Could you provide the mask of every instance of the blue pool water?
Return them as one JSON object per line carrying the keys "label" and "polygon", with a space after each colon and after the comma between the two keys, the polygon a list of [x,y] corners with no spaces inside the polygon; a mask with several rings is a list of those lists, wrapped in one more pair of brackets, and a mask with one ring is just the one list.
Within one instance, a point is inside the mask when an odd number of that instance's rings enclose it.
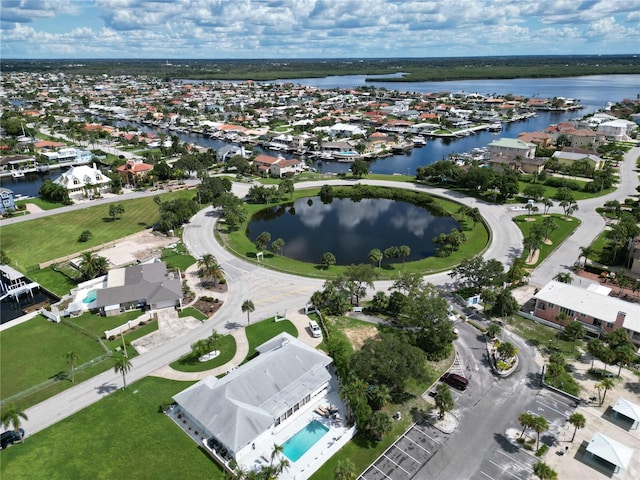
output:
{"label": "blue pool water", "polygon": [[88,292],[87,295],[82,301],[84,304],[88,304],[95,301],[97,297],[97,295],[96,290],[92,290]]}
{"label": "blue pool water", "polygon": [[283,454],[293,462],[295,462],[301,457],[316,443],[329,431],[329,429],[316,420],[314,420],[286,441],[283,445]]}

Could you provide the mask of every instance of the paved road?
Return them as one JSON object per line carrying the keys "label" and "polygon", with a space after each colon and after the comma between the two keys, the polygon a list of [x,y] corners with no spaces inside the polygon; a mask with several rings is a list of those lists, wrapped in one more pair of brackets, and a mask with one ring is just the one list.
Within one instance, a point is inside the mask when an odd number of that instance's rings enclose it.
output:
{"label": "paved road", "polygon": [[[256,307],[253,318],[264,318],[288,310],[301,309],[314,291],[322,287],[323,281],[303,278],[263,269],[234,256],[219,246],[212,235],[217,213],[210,207],[199,212],[185,228],[184,242],[195,257],[212,252],[222,264],[229,282],[229,298],[214,317],[196,329],[132,360],[133,368],[127,376],[129,384],[142,378],[188,352],[192,343],[209,335],[212,328],[224,334],[236,328],[242,328],[246,321],[240,306],[245,299],[251,299]],[[119,387],[122,380],[119,374],[108,371],[26,410],[29,420],[24,422],[26,431],[32,434],[90,405]],[[434,188],[404,184],[408,188],[430,191],[479,208],[493,231],[493,242],[484,255],[507,263],[520,254],[522,247],[522,235],[510,219],[515,213],[502,205],[491,205],[456,193]],[[577,258],[579,245],[589,244],[599,231],[598,217],[585,211],[605,201],[601,198],[580,203],[579,215],[584,215],[582,224],[594,224],[580,233],[580,241],[565,248],[558,248],[544,263],[544,270],[535,277],[537,282],[543,283],[557,273],[557,266]],[[635,148],[624,157],[622,183],[617,192],[607,197],[622,199],[634,190],[637,180],[633,170],[640,148]],[[500,391],[505,394],[496,396],[499,401],[504,401],[503,413],[516,408],[523,391],[516,386]],[[427,281],[446,286],[451,280],[446,273],[427,276]],[[494,413],[477,419],[474,414],[466,424],[473,425],[473,421],[501,423]],[[485,440],[478,436],[481,425],[477,423],[476,430],[469,427],[469,438],[480,446]],[[236,184],[233,192],[243,197],[249,186],[245,184]],[[369,180],[361,182],[376,185],[389,185],[393,182]],[[435,471],[446,471],[447,465],[431,462]],[[375,289],[387,289],[391,282],[378,282]],[[301,185],[311,187],[325,182],[311,182]],[[487,404],[486,410],[503,411]],[[43,216],[55,214],[59,211],[43,212]],[[484,396],[482,402],[489,402],[488,396]],[[504,400],[511,395],[512,402]],[[457,459],[449,458],[455,464]]]}

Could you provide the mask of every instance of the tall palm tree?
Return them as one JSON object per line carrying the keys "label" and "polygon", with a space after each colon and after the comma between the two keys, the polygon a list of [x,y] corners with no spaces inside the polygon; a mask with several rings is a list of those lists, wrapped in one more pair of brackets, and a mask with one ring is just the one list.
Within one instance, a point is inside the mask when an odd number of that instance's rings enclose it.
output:
{"label": "tall palm tree", "polygon": [[601,382],[595,385],[598,391],[599,397],[601,391],[604,390],[604,393],[599,403],[601,407],[602,406],[605,400],[606,396],[608,390],[612,389],[615,385],[612,379],[608,378],[604,378]]}
{"label": "tall palm tree", "polygon": [[223,278],[223,270],[219,263],[214,255],[207,253],[202,256],[197,262],[198,272],[199,277],[203,279],[212,279],[215,285],[217,285],[217,282]]}
{"label": "tall palm tree", "polygon": [[128,358],[123,356],[116,356],[114,362],[114,372],[122,374],[123,380],[123,389],[127,388],[126,387],[126,374],[132,369],[132,365]]}
{"label": "tall palm tree", "polygon": [[88,251],[82,253],[80,262],[79,269],[83,277],[88,280],[104,275],[108,272],[108,262],[106,258],[101,256],[94,252]]}
{"label": "tall palm tree", "polygon": [[545,417],[539,416],[534,416],[533,423],[531,427],[537,434],[536,451],[539,447],[539,441],[540,433],[549,429],[549,424]]}
{"label": "tall palm tree", "polygon": [[65,354],[65,359],[70,368],[72,379],[72,383],[74,383],[74,379],[75,369],[77,365],[78,359],[78,354],[74,351],[70,351]]}
{"label": "tall palm tree", "polygon": [[581,414],[576,412],[569,416],[568,421],[571,424],[575,427],[571,442],[573,442],[578,429],[580,428],[584,428],[586,423],[586,421],[585,417]]}
{"label": "tall palm tree", "polygon": [[586,264],[586,260],[587,262],[589,255],[593,254],[593,248],[590,246],[581,246],[580,249],[580,257],[584,259],[583,264],[587,265]]}
{"label": "tall palm tree", "polygon": [[523,429],[520,435],[520,439],[523,436],[526,429],[532,427],[534,420],[535,416],[532,414],[528,412],[523,412],[518,416],[518,420]]}
{"label": "tall palm tree", "polygon": [[20,435],[21,443],[23,440],[22,434],[20,430],[21,424],[21,419],[28,420],[27,416],[21,408],[12,403],[5,407],[2,411],[0,415],[0,422],[3,426],[7,428],[11,427],[16,432]]}
{"label": "tall palm tree", "polygon": [[250,313],[254,311],[255,311],[255,306],[253,302],[251,300],[247,299],[242,304],[241,308],[242,312],[246,312],[247,314],[248,324],[250,324]]}

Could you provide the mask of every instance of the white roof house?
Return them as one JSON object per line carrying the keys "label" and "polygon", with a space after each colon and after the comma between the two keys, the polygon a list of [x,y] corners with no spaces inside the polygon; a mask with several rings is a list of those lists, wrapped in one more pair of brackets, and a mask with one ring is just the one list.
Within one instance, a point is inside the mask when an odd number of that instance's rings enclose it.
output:
{"label": "white roof house", "polygon": [[62,173],[61,176],[55,179],[54,183],[61,185],[68,190],[70,196],[86,194],[85,190],[92,187],[100,191],[105,191],[109,187],[111,180],[94,166],[83,165],[81,166],[75,166]]}
{"label": "white roof house", "polygon": [[640,419],[640,405],[634,403],[630,401],[623,398],[620,398],[617,402],[612,408],[616,414],[620,414],[632,420],[633,424],[636,429]]}
{"label": "white roof house", "polygon": [[596,456],[615,466],[615,472],[618,472],[622,468],[627,469],[633,455],[633,449],[606,436],[596,431],[586,449],[587,452],[593,456]]}
{"label": "white roof house", "polygon": [[173,397],[181,412],[195,424],[210,442],[218,445],[217,450],[223,458],[227,455],[242,465],[244,455],[249,455],[256,443],[273,442],[271,435],[287,424],[286,419],[294,415],[300,408],[328,388],[331,376],[327,368],[332,362],[331,358],[286,333],[282,333],[257,348],[260,355],[219,379],[212,375],[189,387]]}

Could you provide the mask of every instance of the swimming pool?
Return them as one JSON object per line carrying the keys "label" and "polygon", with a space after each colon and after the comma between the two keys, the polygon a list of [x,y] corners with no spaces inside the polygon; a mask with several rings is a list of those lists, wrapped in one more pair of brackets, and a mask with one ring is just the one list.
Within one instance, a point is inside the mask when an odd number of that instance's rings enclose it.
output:
{"label": "swimming pool", "polygon": [[286,441],[283,445],[283,454],[293,462],[295,462],[301,457],[316,443],[330,430],[315,419]]}
{"label": "swimming pool", "polygon": [[84,304],[88,304],[93,302],[96,300],[97,296],[96,290],[90,290],[82,301]]}

